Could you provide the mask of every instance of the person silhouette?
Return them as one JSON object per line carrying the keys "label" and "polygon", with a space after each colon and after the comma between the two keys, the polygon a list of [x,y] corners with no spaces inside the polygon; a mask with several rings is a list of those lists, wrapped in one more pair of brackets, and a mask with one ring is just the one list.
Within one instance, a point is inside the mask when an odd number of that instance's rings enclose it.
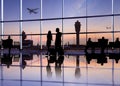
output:
{"label": "person silhouette", "polygon": [[55,50],[58,51],[61,46],[61,38],[62,34],[63,33],[59,32],[59,28],[56,28],[56,33],[57,31],[56,35],[55,44]]}
{"label": "person silhouette", "polygon": [[50,30],[49,29],[47,36],[47,42],[46,43],[48,51],[49,53],[51,44],[52,39],[52,35]]}
{"label": "person silhouette", "polygon": [[12,46],[13,46],[13,41],[10,36],[9,34],[7,41],[9,50],[9,54],[10,54]]}
{"label": "person silhouette", "polygon": [[22,33],[22,40],[24,41],[26,38],[27,37],[25,32],[23,30]]}

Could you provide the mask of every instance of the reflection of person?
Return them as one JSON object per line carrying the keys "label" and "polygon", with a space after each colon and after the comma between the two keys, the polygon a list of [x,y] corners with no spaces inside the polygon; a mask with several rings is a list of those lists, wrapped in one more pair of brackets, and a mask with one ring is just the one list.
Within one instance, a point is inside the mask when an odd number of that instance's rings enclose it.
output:
{"label": "reflection of person", "polygon": [[51,45],[52,37],[51,31],[48,31],[47,38],[47,43],[46,44],[49,52],[49,50]]}
{"label": "reflection of person", "polygon": [[3,54],[3,58],[1,58],[1,64],[6,64],[7,68],[9,68],[12,63],[12,56],[9,54],[11,53],[7,54]]}
{"label": "reflection of person", "polygon": [[55,69],[56,77],[59,78],[61,77],[61,71],[62,73],[61,66],[62,65],[64,60],[64,56],[62,55],[60,55],[56,61],[55,64]]}
{"label": "reflection of person", "polygon": [[51,66],[48,64],[46,67],[47,73],[47,77],[50,78],[52,77]]}
{"label": "reflection of person", "polygon": [[[47,57],[47,61],[48,63],[46,67],[47,75],[48,78],[51,78],[52,77],[52,73],[50,64],[55,62],[56,61],[56,57],[55,53],[49,53],[51,54]],[[53,52],[54,52],[54,51],[53,50]]]}
{"label": "reflection of person", "polygon": [[22,68],[24,69],[25,68],[27,63],[26,62],[23,58],[22,63]]}
{"label": "reflection of person", "polygon": [[11,36],[9,34],[7,41],[8,43],[9,53],[9,55],[13,44],[13,40],[9,37]]}
{"label": "reflection of person", "polygon": [[60,78],[61,76],[61,71],[62,73],[61,66],[63,63],[64,59],[64,55],[62,54],[64,54],[64,51],[62,50],[64,49],[60,49],[58,53],[61,51],[62,52],[63,52],[63,53],[62,53],[56,55],[55,49],[51,50],[53,49],[49,50],[54,52],[50,52],[50,55],[47,56],[47,61],[48,63],[46,67],[47,75],[48,78],[52,77],[52,73],[50,64],[53,63],[55,63],[55,69],[56,77]]}
{"label": "reflection of person", "polygon": [[63,33],[59,32],[59,28],[56,28],[56,33],[57,31],[55,42],[55,49],[58,50],[61,46],[61,38],[62,34]]}

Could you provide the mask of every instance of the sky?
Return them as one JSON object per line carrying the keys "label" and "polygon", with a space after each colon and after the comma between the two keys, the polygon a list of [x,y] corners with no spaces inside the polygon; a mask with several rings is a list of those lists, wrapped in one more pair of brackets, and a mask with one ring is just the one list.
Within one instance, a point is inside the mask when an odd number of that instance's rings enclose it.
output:
{"label": "sky", "polygon": [[[100,15],[104,15],[111,14],[112,12],[112,0],[87,0],[87,11],[86,8],[86,0],[64,0],[63,17],[69,17],[86,16],[86,11],[88,16]],[[89,32],[107,31],[111,31],[113,29],[106,29],[106,27],[112,27],[112,22],[113,24],[112,17],[101,17],[97,18],[89,18],[88,17],[87,22],[85,18],[75,19],[64,19],[63,22],[63,32],[66,33],[75,32],[74,24],[78,19],[81,23],[81,32],[85,32],[87,27],[88,29]],[[42,0],[42,19],[51,18],[61,18],[62,16],[62,0]],[[39,0],[23,0],[22,11],[22,16],[23,20],[36,19],[40,19],[41,13],[41,1]],[[4,2],[4,17],[3,15],[4,21],[16,20],[19,20],[20,12],[20,8],[19,10],[20,4],[20,0],[3,0]],[[50,20],[48,21],[43,21],[41,22],[42,26],[42,33],[47,33],[49,29],[50,31],[51,29],[52,33],[55,33],[55,28],[58,27],[60,28],[60,31],[62,31],[62,20]],[[35,21],[33,22],[23,22],[23,27],[22,29],[28,34],[39,34],[40,32],[40,23],[39,21]],[[19,23],[17,22],[13,22],[11,23],[4,23],[4,33],[7,34],[19,34]],[[120,0],[113,0],[114,2],[114,13],[116,14],[120,14],[120,4],[119,6]],[[75,35],[65,35],[64,38],[64,43],[66,43],[70,41],[70,43],[76,43],[74,42],[75,38]],[[114,23],[115,30],[119,31],[119,27],[120,27],[119,23],[120,21],[120,17],[115,17],[115,25]],[[39,13],[35,14],[29,14],[27,9],[25,8],[40,8],[36,11]],[[32,39],[36,41],[36,43],[39,42],[40,38],[37,36],[28,36],[27,39]],[[94,38],[92,39],[96,39],[102,36],[101,35],[100,33],[99,35],[94,34],[92,36],[91,34],[87,36]],[[112,38],[112,34],[102,34],[102,35],[108,38]],[[81,40],[85,42],[85,34],[81,34],[83,35],[80,35]],[[46,35],[45,37],[44,35],[42,40],[45,44],[46,39]],[[13,39],[18,39],[19,41],[19,37],[13,37]],[[0,17],[1,15],[1,6],[0,7]],[[0,33],[1,31],[1,25],[0,27]],[[119,34],[116,35],[119,36]],[[1,16],[0,19],[1,21]],[[0,3],[1,4],[1,1]],[[87,23],[87,26],[86,25]],[[55,37],[54,38],[55,40]],[[54,45],[54,42],[53,43]]]}

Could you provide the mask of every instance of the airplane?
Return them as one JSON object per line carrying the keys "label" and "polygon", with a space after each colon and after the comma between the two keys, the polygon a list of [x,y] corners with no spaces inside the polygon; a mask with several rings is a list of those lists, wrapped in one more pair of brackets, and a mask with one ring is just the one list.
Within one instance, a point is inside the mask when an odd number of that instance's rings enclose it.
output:
{"label": "airplane", "polygon": [[111,27],[106,27],[106,29],[111,29]]}
{"label": "airplane", "polygon": [[37,14],[38,12],[35,11],[39,9],[39,8],[32,9],[28,8],[27,9],[31,15],[31,13]]}

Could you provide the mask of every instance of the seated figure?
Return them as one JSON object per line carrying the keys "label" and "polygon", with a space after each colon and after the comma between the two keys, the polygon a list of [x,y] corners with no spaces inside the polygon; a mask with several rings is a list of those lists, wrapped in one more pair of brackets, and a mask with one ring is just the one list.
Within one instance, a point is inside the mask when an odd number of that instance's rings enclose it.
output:
{"label": "seated figure", "polygon": [[10,36],[9,34],[8,39],[4,40],[2,40],[2,44],[3,48],[9,48],[9,54],[11,50],[11,49],[13,46],[13,41],[10,37]]}

